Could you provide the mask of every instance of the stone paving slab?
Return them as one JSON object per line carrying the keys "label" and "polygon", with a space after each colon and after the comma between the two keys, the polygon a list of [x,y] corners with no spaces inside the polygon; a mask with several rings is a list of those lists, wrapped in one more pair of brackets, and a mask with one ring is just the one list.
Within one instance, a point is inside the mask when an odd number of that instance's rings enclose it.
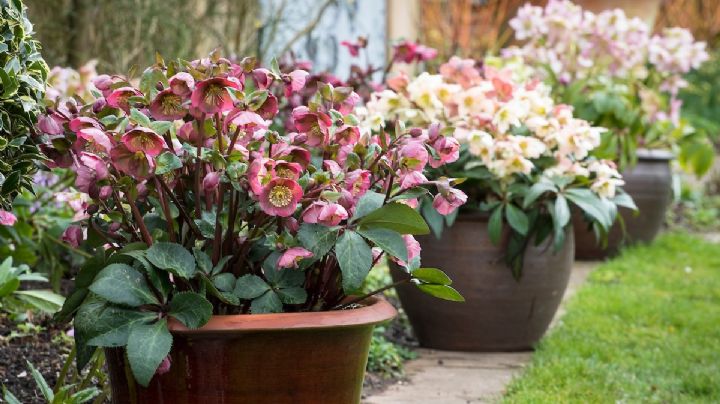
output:
{"label": "stone paving slab", "polygon": [[[417,358],[407,363],[405,369],[408,380],[389,387],[383,392],[363,400],[363,404],[390,404],[423,403],[455,404],[486,403],[497,401],[502,395],[507,385],[523,368],[530,360],[532,352],[506,353],[488,353],[456,352],[420,349]],[[597,266],[599,262],[576,262],[572,272],[569,285],[558,313],[553,321],[554,326],[564,312],[565,303],[585,281],[590,272]]]}

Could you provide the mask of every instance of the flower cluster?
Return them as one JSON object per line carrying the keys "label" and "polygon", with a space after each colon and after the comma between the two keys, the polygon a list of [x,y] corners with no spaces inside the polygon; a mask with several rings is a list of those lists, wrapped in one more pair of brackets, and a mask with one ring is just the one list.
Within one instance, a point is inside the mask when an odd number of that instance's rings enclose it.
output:
{"label": "flower cluster", "polygon": [[[264,278],[262,267],[269,255],[276,268],[329,267],[323,275],[309,271],[308,298],[299,302],[305,309],[332,308],[359,286],[363,277],[351,271],[345,257],[317,248],[308,232],[333,234],[333,241],[358,230],[361,217],[384,206],[414,206],[420,190],[437,189],[436,204],[439,213],[447,215],[464,202],[465,196],[446,181],[430,181],[422,174],[426,166],[439,167],[458,158],[453,138],[415,128],[402,133],[361,132],[354,114],[359,97],[350,88],[340,87],[318,92],[313,104],[296,106],[287,121],[277,125],[278,105],[304,88],[307,73],[299,69],[285,73],[255,66],[249,58],[238,63],[218,57],[194,61],[181,71],[177,65],[156,65],[146,71],[138,89],[121,76],[99,75],[93,83],[103,96],[84,107],[68,103],[49,110],[37,126],[47,139],[42,148],[52,159],[50,166],[69,167],[76,173],[75,188],[88,196],[81,225],[100,234],[112,250],[140,240],[149,246],[161,240],[195,246],[216,264],[227,255],[228,272],[237,275],[250,273]],[[363,251],[373,249],[415,269],[419,264],[411,229],[395,226],[388,237],[402,241],[388,252],[384,242],[373,243],[373,234],[355,241]],[[271,247],[265,257],[248,258],[247,253]],[[74,228],[67,238],[76,246],[81,232]],[[363,262],[359,273],[367,273],[372,262]],[[282,92],[268,90],[281,83]]]}
{"label": "flower cluster", "polygon": [[[602,190],[603,196],[613,197],[615,193],[614,185],[622,185],[619,174],[614,175],[614,182],[593,174],[611,172],[611,168],[590,170],[588,157],[591,151],[600,144],[600,134],[603,130],[573,116],[571,106],[555,105],[550,95],[550,88],[539,81],[516,82],[510,69],[497,70],[487,65],[482,75],[473,61],[454,57],[441,67],[439,76],[424,73],[398,87],[373,94],[371,101],[367,103],[368,114],[365,122],[367,126],[375,127],[383,125],[382,117],[388,117],[415,125],[423,125],[438,120],[453,129],[453,137],[442,137],[443,147],[435,147],[438,151],[435,162],[444,163],[456,161],[460,145],[465,145],[467,151],[490,172],[495,180],[508,184],[535,173],[590,178],[598,182],[592,189]],[[593,160],[595,166],[607,164]],[[548,159],[554,163],[548,166]]]}
{"label": "flower cluster", "polygon": [[[589,156],[600,144],[603,128],[593,126],[584,120],[573,117],[573,107],[554,103],[548,86],[536,79],[523,79],[529,76],[526,66],[517,63],[511,67],[495,68],[488,60],[481,69],[476,61],[454,57],[440,67],[440,74],[423,73],[412,79],[402,76],[390,79],[388,84],[392,89],[373,94],[362,117],[362,125],[370,130],[381,128],[393,121],[413,126],[429,126],[429,140],[435,151],[430,158],[429,178],[434,179],[465,178],[465,182],[449,180],[471,196],[474,206],[492,213],[490,233],[493,239],[499,242],[503,213],[512,230],[524,238],[543,233],[540,228],[547,225],[553,228],[556,245],[562,245],[564,228],[569,224],[569,202],[575,204],[581,211],[590,212],[590,219],[599,224],[601,234],[608,229],[614,219],[616,203],[633,204],[619,188],[625,183],[613,163]],[[508,253],[509,262],[515,269],[522,266],[522,248]],[[458,204],[465,202],[466,195],[460,193]],[[552,220],[543,222],[543,215],[552,215]],[[426,209],[422,211],[426,216],[434,214]],[[449,136],[432,137],[440,132]],[[439,203],[432,203],[438,212]],[[440,169],[433,169],[441,165],[448,165]]]}
{"label": "flower cluster", "polygon": [[521,47],[512,47],[504,51],[506,55],[519,55],[535,64],[548,66],[561,82],[568,83],[576,80],[601,75],[613,77],[633,76],[643,80],[648,74],[647,67],[659,73],[664,81],[664,87],[674,93],[684,84],[679,78],[708,59],[704,42],[695,42],[690,31],[680,28],[667,29],[660,35],[651,36],[651,29],[640,18],[628,18],[622,10],[616,9],[595,13],[585,10],[568,0],[550,0],[545,8],[527,4],[519,9],[518,14],[508,23],[515,31],[515,38],[526,43]]}
{"label": "flower cluster", "polygon": [[49,71],[47,82],[47,87],[45,97],[49,102],[61,102],[73,97],[78,97],[87,102],[92,102],[95,98],[93,92],[97,90],[93,84],[94,79],[98,76],[96,69],[97,61],[93,60],[85,64],[76,70],[71,68],[56,66]]}

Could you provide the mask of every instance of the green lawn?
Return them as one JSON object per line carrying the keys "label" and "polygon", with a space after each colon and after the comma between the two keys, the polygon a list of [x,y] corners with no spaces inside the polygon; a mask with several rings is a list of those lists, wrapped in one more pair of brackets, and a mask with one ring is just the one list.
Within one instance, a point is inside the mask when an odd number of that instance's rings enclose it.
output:
{"label": "green lawn", "polygon": [[665,234],[652,245],[628,250],[620,257],[604,264],[592,274],[589,281],[570,302],[561,323],[541,342],[530,365],[523,374],[512,382],[504,399],[508,403],[720,403],[720,246],[686,234]]}

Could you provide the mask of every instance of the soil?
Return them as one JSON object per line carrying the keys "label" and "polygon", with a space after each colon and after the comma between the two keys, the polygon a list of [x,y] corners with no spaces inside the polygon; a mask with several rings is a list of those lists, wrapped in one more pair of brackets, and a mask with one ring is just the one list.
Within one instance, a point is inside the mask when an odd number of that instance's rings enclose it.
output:
{"label": "soil", "polygon": [[32,331],[25,333],[18,329],[18,325],[5,316],[0,316],[0,382],[23,403],[44,403],[45,401],[35,383],[27,364],[29,361],[44,376],[51,388],[54,386],[64,362],[71,348],[67,338],[62,342],[62,335],[66,330],[53,323],[49,317],[35,318],[33,323],[40,327],[39,331]]}

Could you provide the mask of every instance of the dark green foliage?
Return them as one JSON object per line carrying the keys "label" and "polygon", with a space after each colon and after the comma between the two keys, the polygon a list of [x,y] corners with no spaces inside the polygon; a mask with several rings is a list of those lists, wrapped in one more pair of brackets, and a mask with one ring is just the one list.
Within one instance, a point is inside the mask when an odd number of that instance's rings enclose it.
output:
{"label": "dark green foliage", "polygon": [[32,39],[33,28],[26,16],[24,7],[21,0],[0,0],[0,187],[0,208],[8,208],[12,200],[22,188],[32,190],[30,175],[36,170],[36,161],[41,159],[38,149],[31,140],[37,115],[41,109],[48,68],[39,52],[40,46],[38,42]]}

